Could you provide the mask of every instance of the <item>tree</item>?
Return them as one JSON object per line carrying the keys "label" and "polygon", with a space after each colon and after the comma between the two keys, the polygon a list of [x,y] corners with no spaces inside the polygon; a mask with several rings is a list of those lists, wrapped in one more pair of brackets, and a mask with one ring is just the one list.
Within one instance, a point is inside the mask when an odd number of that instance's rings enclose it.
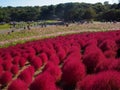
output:
{"label": "tree", "polygon": [[63,19],[64,11],[64,9],[65,5],[63,4],[58,4],[55,9],[55,15],[58,17],[56,18]]}
{"label": "tree", "polygon": [[9,22],[10,19],[9,14],[5,9],[1,8],[0,9],[0,22]]}
{"label": "tree", "polygon": [[120,10],[118,10],[112,9],[114,10],[110,10],[103,13],[101,17],[104,21],[120,21]]}
{"label": "tree", "polygon": [[92,20],[96,15],[96,13],[94,9],[90,7],[91,8],[88,8],[85,12],[83,16],[84,19],[88,20]]}

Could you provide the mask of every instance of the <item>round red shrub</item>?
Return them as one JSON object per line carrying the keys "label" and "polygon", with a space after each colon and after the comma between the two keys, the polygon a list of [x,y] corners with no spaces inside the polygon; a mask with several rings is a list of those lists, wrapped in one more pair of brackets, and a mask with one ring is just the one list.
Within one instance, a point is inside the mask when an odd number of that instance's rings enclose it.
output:
{"label": "round red shrub", "polygon": [[61,62],[60,61],[58,57],[54,52],[50,57],[50,59],[49,60],[55,64],[57,65]]}
{"label": "round red shrub", "polygon": [[92,45],[98,46],[97,45],[97,39],[93,38],[95,39],[91,38],[93,39],[90,39],[87,41],[85,46]]}
{"label": "round red shrub", "polygon": [[110,71],[111,70],[115,70],[119,72],[120,70],[120,60],[114,60],[114,62],[113,60],[109,66]]}
{"label": "round red shrub", "polygon": [[95,68],[99,62],[104,61],[106,59],[102,52],[101,51],[97,52],[99,51],[93,51],[91,52],[90,52],[84,55],[83,58],[83,62],[85,65],[87,69],[87,73],[93,73]]}
{"label": "round red shrub", "polygon": [[79,46],[71,46],[69,53],[77,52],[80,53],[81,49]]}
{"label": "round red shrub", "polygon": [[1,65],[3,61],[1,57],[0,58],[0,65]]}
{"label": "round red shrub", "polygon": [[20,48],[14,47],[12,49],[11,47],[10,53],[12,57],[20,56],[19,49]]}
{"label": "round red shrub", "polygon": [[80,52],[79,53],[74,51],[75,52],[70,53],[67,58],[67,59],[64,60],[64,62],[65,62],[72,59],[79,61],[83,60],[82,59],[81,60],[82,56]]}
{"label": "round red shrub", "polygon": [[3,85],[7,85],[12,79],[12,73],[8,71],[7,71],[3,73],[2,73],[0,77],[0,83]]}
{"label": "round red shrub", "polygon": [[23,67],[25,65],[26,61],[27,60],[23,57],[21,57],[19,61],[20,68],[21,67]]}
{"label": "round red shrub", "polygon": [[56,52],[58,56],[61,61],[65,58],[66,54],[65,50],[60,46],[62,45],[56,45],[55,50],[56,48]]}
{"label": "round red shrub", "polygon": [[81,81],[77,82],[76,87],[76,89],[74,90],[93,90],[89,88],[93,85],[93,84],[96,77],[94,76],[96,75],[88,75]]}
{"label": "round red shrub", "polygon": [[53,77],[55,81],[59,81],[61,78],[62,73],[60,67],[57,65],[56,65],[53,63],[49,61],[46,65],[44,69],[42,70],[45,72],[49,72]]}
{"label": "round red shrub", "polygon": [[29,71],[31,76],[33,76],[35,72],[35,70],[33,66],[29,66],[25,69]]}
{"label": "round red shrub", "polygon": [[70,45],[65,44],[63,47],[63,48],[65,51],[67,55],[70,50]]}
{"label": "round red shrub", "polygon": [[117,45],[115,41],[116,40],[107,39],[103,40],[103,41],[99,46],[103,51],[110,50],[116,51],[117,49]]}
{"label": "round red shrub", "polygon": [[97,72],[106,71],[110,69],[109,66],[110,68],[111,63],[114,63],[112,62],[116,60],[112,59],[107,60],[109,59],[107,59],[105,60],[100,62],[95,68],[95,72]]}
{"label": "round red shrub", "polygon": [[28,53],[34,55],[36,54],[35,50],[31,47],[27,47],[26,49],[26,53]]}
{"label": "round red shrub", "polygon": [[28,88],[26,84],[21,80],[19,79],[14,80],[10,85],[9,84],[8,90],[28,90]]}
{"label": "round red shrub", "polygon": [[32,77],[33,77],[31,72],[28,68],[24,70],[23,70],[18,77],[18,78],[22,80],[28,85],[32,82]]}
{"label": "round red shrub", "polygon": [[23,57],[26,59],[28,59],[29,55],[29,53],[24,52],[20,53],[22,54],[22,58]]}
{"label": "round red shrub", "polygon": [[53,79],[53,78],[49,73],[45,72],[46,73],[43,73],[37,76],[30,86],[30,90],[57,90],[57,88]]}
{"label": "round red shrub", "polygon": [[49,48],[45,46],[41,48],[44,50],[42,51],[46,53],[49,58],[54,52],[55,54],[55,51],[51,49],[49,49]]}
{"label": "round red shrub", "polygon": [[87,77],[83,80],[78,83],[80,84],[77,84],[77,90],[119,90],[120,88],[120,73],[115,71],[108,71],[106,72],[102,72],[96,75],[92,76],[88,77],[90,78]]}
{"label": "round red shrub", "polygon": [[2,65],[0,65],[0,77],[3,72],[4,71]]}
{"label": "round red shrub", "polygon": [[116,58],[117,52],[116,51],[108,50],[104,52],[104,54],[106,57],[107,58]]}
{"label": "round red shrub", "polygon": [[15,56],[12,62],[14,64],[18,65],[19,63],[20,57],[19,56]]}
{"label": "round red shrub", "polygon": [[62,72],[63,72],[62,76],[62,80],[65,85],[69,85],[70,86],[75,85],[78,81],[83,79],[86,73],[86,71],[85,67],[80,61],[70,60],[64,64],[62,68]]}
{"label": "round red shrub", "polygon": [[79,37],[77,42],[80,44],[80,45],[82,49],[85,45],[85,41],[80,38]]}
{"label": "round red shrub", "polygon": [[46,64],[48,60],[48,58],[46,54],[47,53],[42,53],[38,56],[41,58],[43,64]]}
{"label": "round red shrub", "polygon": [[64,61],[62,60],[66,57],[66,53],[64,49],[61,49],[61,50],[57,52],[58,58],[59,56],[60,61]]}
{"label": "round red shrub", "polygon": [[11,69],[11,71],[15,76],[17,74],[19,70],[19,66],[17,65],[13,65]]}
{"label": "round red shrub", "polygon": [[4,60],[2,64],[4,70],[6,71],[10,71],[12,66],[12,62],[7,60]]}
{"label": "round red shrub", "polygon": [[95,44],[91,44],[91,45],[86,46],[84,51],[84,55],[88,54],[89,53],[98,52],[102,52]]}
{"label": "round red shrub", "polygon": [[33,56],[30,61],[30,63],[33,67],[34,65],[35,70],[38,70],[42,65],[42,61],[39,57],[35,56]]}
{"label": "round red shrub", "polygon": [[12,61],[12,57],[9,53],[5,52],[7,53],[4,53],[3,58],[3,60]]}

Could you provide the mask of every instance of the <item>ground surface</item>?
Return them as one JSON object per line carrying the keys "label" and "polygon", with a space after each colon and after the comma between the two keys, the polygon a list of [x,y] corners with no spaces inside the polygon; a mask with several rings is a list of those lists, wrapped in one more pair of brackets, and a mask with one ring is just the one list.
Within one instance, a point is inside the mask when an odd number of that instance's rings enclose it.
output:
{"label": "ground surface", "polygon": [[120,30],[120,23],[107,23],[93,22],[95,23],[85,24],[70,24],[69,27],[63,26],[48,26],[43,28],[39,27],[35,27],[30,30],[19,30],[19,33],[18,30],[16,30],[13,32],[9,34],[7,33],[12,31],[8,30],[5,30],[3,31],[4,30],[0,31],[0,32],[4,32],[4,34],[0,34],[0,46],[3,47],[16,44],[17,43],[22,43],[26,41],[39,39],[52,37],[62,35],[75,33],[86,32],[91,32],[95,31],[93,32],[102,31],[116,30]]}

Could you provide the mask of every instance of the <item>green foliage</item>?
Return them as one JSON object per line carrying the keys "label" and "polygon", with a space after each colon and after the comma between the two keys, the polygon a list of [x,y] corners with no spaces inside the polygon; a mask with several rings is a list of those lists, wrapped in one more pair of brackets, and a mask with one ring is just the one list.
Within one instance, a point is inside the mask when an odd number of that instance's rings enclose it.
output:
{"label": "green foliage", "polygon": [[94,9],[93,8],[90,8],[86,9],[86,10],[83,16],[84,19],[89,20],[93,19],[96,15],[96,13]]}
{"label": "green foliage", "polygon": [[[93,4],[85,3],[68,3],[55,5],[45,6],[39,7],[41,6],[33,6],[35,7],[30,6],[22,7],[0,7],[0,22],[4,22],[17,21],[30,21],[47,20],[56,20],[73,21],[77,21],[84,20],[88,19],[88,20],[92,19],[104,21],[119,21],[119,14],[120,4],[109,4],[108,2],[104,2],[104,4],[100,3]],[[113,15],[111,16],[113,17],[108,19],[108,16],[107,14]],[[117,17],[113,14],[118,14]]]}
{"label": "green foliage", "polygon": [[107,11],[103,13],[102,12],[101,18],[105,21],[120,21],[120,10],[116,10],[112,9],[112,10]]}

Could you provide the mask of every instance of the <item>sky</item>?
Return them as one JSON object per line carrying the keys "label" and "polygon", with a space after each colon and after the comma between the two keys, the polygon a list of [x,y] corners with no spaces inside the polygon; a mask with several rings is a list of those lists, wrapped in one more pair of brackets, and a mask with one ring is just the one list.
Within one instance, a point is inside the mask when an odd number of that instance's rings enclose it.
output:
{"label": "sky", "polygon": [[109,1],[109,3],[118,3],[118,0],[87,0],[81,1],[83,0],[0,0],[0,6],[4,7],[7,6],[37,6],[50,5],[52,4],[53,5],[61,3],[74,2],[80,2],[93,3],[101,2],[102,3],[106,1]]}

